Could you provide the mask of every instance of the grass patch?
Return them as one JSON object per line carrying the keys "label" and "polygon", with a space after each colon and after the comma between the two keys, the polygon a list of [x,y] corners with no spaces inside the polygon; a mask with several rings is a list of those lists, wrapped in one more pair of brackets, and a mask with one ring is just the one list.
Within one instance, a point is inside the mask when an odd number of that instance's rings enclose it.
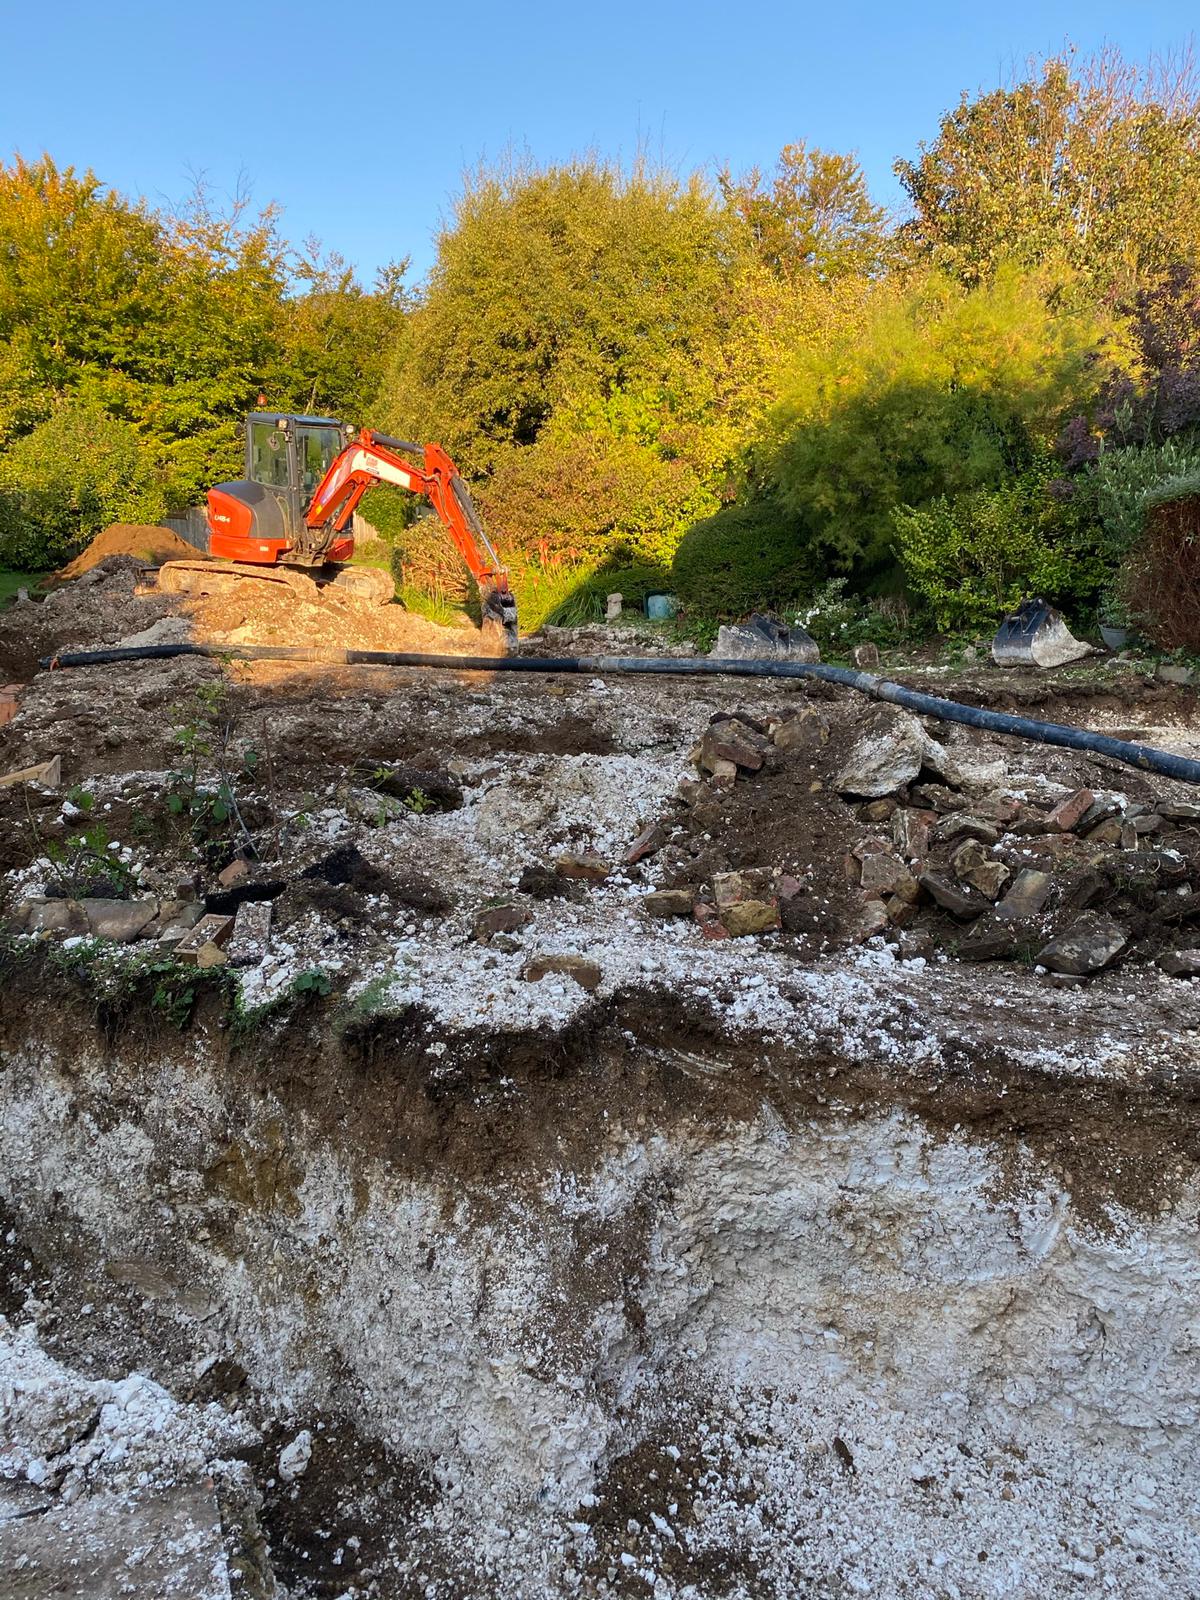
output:
{"label": "grass patch", "polygon": [[20,588],[27,588],[32,592],[41,581],[50,574],[43,572],[23,572],[0,568],[0,606],[6,605],[15,599]]}
{"label": "grass patch", "polygon": [[412,584],[403,584],[398,588],[397,599],[405,609],[443,627],[453,627],[461,625],[464,616],[468,615],[461,604],[456,603],[448,594],[439,592],[428,593]]}

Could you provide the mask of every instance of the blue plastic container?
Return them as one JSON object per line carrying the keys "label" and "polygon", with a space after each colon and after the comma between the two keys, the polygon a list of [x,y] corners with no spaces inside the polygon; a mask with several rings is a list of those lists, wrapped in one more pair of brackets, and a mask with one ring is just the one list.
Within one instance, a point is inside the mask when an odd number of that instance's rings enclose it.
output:
{"label": "blue plastic container", "polygon": [[664,593],[649,594],[646,599],[646,615],[651,620],[668,620],[676,615],[678,608],[677,597]]}

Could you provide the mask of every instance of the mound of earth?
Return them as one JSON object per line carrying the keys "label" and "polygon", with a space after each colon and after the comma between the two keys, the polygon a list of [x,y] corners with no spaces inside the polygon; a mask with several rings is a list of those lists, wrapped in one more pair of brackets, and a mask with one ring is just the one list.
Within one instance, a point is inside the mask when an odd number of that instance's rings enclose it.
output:
{"label": "mound of earth", "polygon": [[156,564],[173,559],[184,558],[197,559],[198,553],[195,548],[164,526],[113,523],[96,536],[82,552],[53,576],[53,582],[65,582],[79,577],[112,556],[134,556]]}

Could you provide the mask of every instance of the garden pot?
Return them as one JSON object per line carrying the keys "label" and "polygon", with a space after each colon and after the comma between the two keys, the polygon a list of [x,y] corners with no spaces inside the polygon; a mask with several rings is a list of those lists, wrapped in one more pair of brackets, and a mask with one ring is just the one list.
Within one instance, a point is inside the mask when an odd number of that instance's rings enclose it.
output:
{"label": "garden pot", "polygon": [[1100,628],[1101,637],[1106,648],[1111,651],[1116,652],[1125,648],[1129,635],[1129,630],[1124,627],[1111,626],[1101,623]]}

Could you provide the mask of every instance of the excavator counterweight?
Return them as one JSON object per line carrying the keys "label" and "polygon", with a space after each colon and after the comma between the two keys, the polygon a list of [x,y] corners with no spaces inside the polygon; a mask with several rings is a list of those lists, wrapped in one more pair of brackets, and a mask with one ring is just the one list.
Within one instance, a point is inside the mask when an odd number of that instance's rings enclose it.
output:
{"label": "excavator counterweight", "polygon": [[294,586],[329,582],[383,605],[393,598],[394,586],[386,573],[347,565],[354,550],[352,517],[365,492],[379,483],[389,483],[427,498],[479,587],[485,628],[500,634],[506,647],[517,643],[517,613],[508,579],[455,464],[438,443],[422,445],[363,429],[357,435],[333,419],[278,413],[255,413],[246,419],[246,478],[216,485],[208,493],[209,560],[170,562],[160,569],[159,586],[171,592],[209,593],[242,581],[265,578]]}

